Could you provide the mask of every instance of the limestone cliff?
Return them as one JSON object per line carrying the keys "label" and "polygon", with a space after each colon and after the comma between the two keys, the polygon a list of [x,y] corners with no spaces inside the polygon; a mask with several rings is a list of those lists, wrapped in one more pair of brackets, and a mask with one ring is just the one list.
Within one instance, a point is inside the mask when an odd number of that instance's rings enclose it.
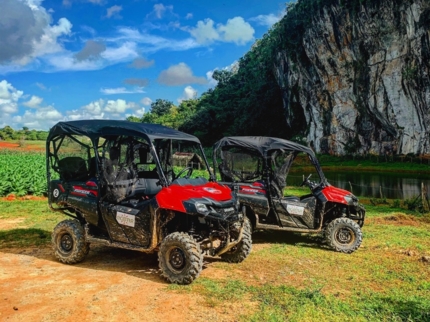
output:
{"label": "limestone cliff", "polygon": [[340,154],[347,152],[386,154],[430,153],[430,0],[412,0],[408,1],[382,0],[378,1],[364,1],[357,11],[353,13],[342,5],[341,1],[331,1],[329,5],[323,6],[312,18],[312,23],[304,32],[301,38],[301,46],[296,55],[282,51],[278,52],[274,70],[278,84],[283,90],[284,107],[287,113],[287,122],[294,122],[293,108],[296,114],[298,109],[302,111],[307,124],[306,139],[317,152]]}

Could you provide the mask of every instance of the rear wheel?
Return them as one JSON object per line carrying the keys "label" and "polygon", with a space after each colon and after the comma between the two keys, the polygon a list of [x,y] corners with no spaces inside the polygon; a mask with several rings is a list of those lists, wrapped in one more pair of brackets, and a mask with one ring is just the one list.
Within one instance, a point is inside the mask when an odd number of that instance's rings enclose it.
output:
{"label": "rear wheel", "polygon": [[345,253],[352,253],[360,247],[362,240],[362,233],[360,227],[356,222],[349,218],[337,218],[328,224],[324,232],[325,239],[328,245],[337,251]]}
{"label": "rear wheel", "polygon": [[235,246],[230,250],[220,256],[223,260],[232,263],[239,263],[246,259],[251,251],[252,247],[252,229],[251,224],[248,218],[245,219],[243,226],[243,233],[242,240]]}
{"label": "rear wheel", "polygon": [[77,263],[83,260],[89,251],[89,243],[86,242],[85,238],[84,229],[78,220],[64,220],[55,227],[52,234],[52,241],[55,257],[61,262],[69,264]]}
{"label": "rear wheel", "polygon": [[165,239],[161,243],[158,255],[159,263],[159,267],[162,272],[162,276],[172,283],[184,285],[192,283],[199,275],[203,266],[203,255],[201,252],[200,245],[189,235],[185,233],[175,232],[163,238]]}

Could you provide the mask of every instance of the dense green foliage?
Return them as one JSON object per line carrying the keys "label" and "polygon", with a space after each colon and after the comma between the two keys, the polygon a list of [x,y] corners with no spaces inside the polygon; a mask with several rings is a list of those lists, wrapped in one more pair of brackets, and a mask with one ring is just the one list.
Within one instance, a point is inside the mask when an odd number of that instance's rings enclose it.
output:
{"label": "dense green foliage", "polygon": [[0,150],[0,196],[4,196],[10,194],[14,194],[18,196],[31,195],[42,195],[46,193],[47,189],[45,156],[43,153],[25,152],[18,152],[6,150]]}
{"label": "dense green foliage", "polygon": [[127,118],[128,121],[159,124],[173,128],[178,129],[183,123],[189,119],[195,114],[197,105],[199,100],[197,99],[191,99],[182,101],[179,106],[175,106],[172,102],[164,100],[159,99],[151,104],[151,110],[143,115],[142,118],[133,117],[133,116]]}

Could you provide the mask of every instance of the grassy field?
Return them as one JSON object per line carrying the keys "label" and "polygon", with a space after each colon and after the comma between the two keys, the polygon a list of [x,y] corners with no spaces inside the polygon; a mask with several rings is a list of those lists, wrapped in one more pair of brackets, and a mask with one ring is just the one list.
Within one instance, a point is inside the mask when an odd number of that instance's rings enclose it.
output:
{"label": "grassy field", "polygon": [[[265,231],[255,232],[253,236],[253,252],[242,264],[234,265],[213,260],[210,265],[211,269],[220,271],[216,278],[199,278],[189,286],[170,285],[167,292],[202,295],[206,306],[231,312],[233,318],[244,321],[430,321],[430,216],[395,208],[391,205],[375,206],[368,204],[366,221],[363,229],[364,239],[361,249],[350,255],[333,252],[324,245],[319,236]],[[17,202],[0,201],[0,248],[40,246],[49,245],[51,230],[65,216],[49,211],[46,201],[24,201]],[[234,302],[246,303],[247,311],[239,312],[234,311]]]}

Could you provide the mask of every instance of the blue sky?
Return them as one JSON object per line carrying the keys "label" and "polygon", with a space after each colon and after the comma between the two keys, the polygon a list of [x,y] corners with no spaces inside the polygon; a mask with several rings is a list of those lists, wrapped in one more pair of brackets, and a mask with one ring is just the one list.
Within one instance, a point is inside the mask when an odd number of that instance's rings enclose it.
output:
{"label": "blue sky", "polygon": [[104,0],[0,0],[0,128],[9,125],[16,130],[24,127],[40,130],[46,130],[59,121],[85,119],[123,119],[131,115],[140,117],[150,110],[150,104],[159,98],[170,100],[177,106],[181,100],[198,97],[217,83],[211,77],[214,70],[229,68],[250,49],[255,40],[262,37],[285,12],[285,1],[273,0],[220,1],[188,0],[175,1],[129,0],[124,1]]}

